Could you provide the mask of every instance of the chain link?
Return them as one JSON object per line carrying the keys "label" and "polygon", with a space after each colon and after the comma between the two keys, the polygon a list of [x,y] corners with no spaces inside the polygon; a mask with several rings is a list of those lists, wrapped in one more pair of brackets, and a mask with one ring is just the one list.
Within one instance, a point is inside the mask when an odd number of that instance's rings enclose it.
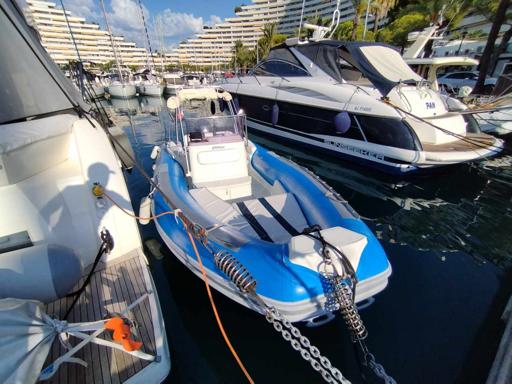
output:
{"label": "chain link", "polygon": [[351,384],[341,373],[337,368],[333,367],[329,359],[321,354],[318,348],[312,345],[310,341],[306,336],[302,335],[299,329],[294,326],[279,313],[276,308],[267,306],[265,318],[282,336],[286,341],[290,342],[293,349],[299,352],[304,360],[310,363],[313,369],[321,374],[324,380],[328,383],[332,383]]}
{"label": "chain link", "polygon": [[367,353],[365,357],[366,361],[366,365],[371,369],[376,376],[383,380],[385,384],[397,384],[395,380],[390,376],[387,374],[383,366],[375,361],[375,358],[373,354],[369,353]]}

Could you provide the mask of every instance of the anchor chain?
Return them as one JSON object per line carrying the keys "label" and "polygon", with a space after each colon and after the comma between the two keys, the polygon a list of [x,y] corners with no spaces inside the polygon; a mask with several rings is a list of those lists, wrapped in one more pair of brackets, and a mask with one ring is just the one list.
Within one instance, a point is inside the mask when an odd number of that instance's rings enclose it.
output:
{"label": "anchor chain", "polygon": [[286,319],[273,307],[266,306],[266,310],[265,319],[272,324],[275,330],[281,334],[283,338],[290,343],[293,349],[300,353],[300,354],[305,361],[309,362],[313,369],[321,374],[322,378],[328,383],[334,383],[351,384],[336,367],[333,367],[329,359],[321,354],[319,349],[311,344],[310,340],[306,336],[302,335],[299,329],[291,324],[291,322]]}
{"label": "anchor chain", "polygon": [[239,261],[227,251],[220,251],[216,253],[213,253],[215,265],[229,278],[242,293],[245,294],[264,311],[266,320],[273,325],[274,329],[290,344],[295,351],[299,352],[303,359],[310,363],[313,369],[321,374],[322,378],[328,383],[332,383],[351,384],[336,367],[333,367],[329,359],[321,354],[319,349],[311,343],[307,337],[301,334],[300,330],[294,326],[275,308],[266,304],[262,298],[257,294],[256,289],[257,282],[243,264]]}
{"label": "anchor chain", "polygon": [[[355,290],[358,282],[356,274],[351,262],[345,254],[339,249],[324,239],[321,232],[321,228],[317,225],[303,230],[303,234],[320,242],[322,249],[323,262],[319,266],[319,274],[321,275],[326,291],[330,292],[337,302],[340,312],[351,335],[352,342],[358,345],[363,356],[362,363],[365,367],[369,368],[373,373],[387,384],[396,384],[395,380],[386,373],[382,365],[377,363],[373,354],[370,353],[365,341],[368,335],[366,328],[361,318],[355,303]],[[316,236],[312,234],[316,232]]]}
{"label": "anchor chain", "polygon": [[355,306],[352,284],[349,277],[343,278],[335,274],[329,274],[323,273],[323,278],[328,280],[335,296],[339,304],[339,309],[351,336],[352,342],[356,343],[362,355],[362,364],[369,369],[380,379],[386,384],[396,384],[395,380],[387,374],[383,366],[376,362],[374,355],[369,350],[365,341],[368,335],[367,330],[361,318],[356,305]]}

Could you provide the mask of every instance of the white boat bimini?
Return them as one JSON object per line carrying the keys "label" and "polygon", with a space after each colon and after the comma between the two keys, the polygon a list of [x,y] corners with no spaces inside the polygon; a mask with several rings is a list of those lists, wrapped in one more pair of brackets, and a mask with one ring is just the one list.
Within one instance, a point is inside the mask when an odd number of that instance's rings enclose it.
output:
{"label": "white boat bimini", "polygon": [[165,380],[170,368],[170,359],[162,314],[135,220],[126,214],[133,212],[120,162],[105,131],[88,113],[89,107],[42,47],[14,1],[0,0],[0,70],[5,81],[0,91],[0,284],[0,383],[34,383],[39,380],[54,383],[157,383]]}
{"label": "white boat bimini", "polygon": [[460,113],[450,111],[440,94],[428,86],[427,82],[412,70],[393,47],[378,43],[323,40],[304,42],[290,39],[285,43],[272,49],[267,59],[259,63],[248,76],[229,79],[222,86],[233,95],[236,103],[247,112],[248,127],[283,140],[358,162],[395,174],[404,174],[446,165],[476,160],[497,154],[502,150],[503,141],[482,133],[474,125],[468,125]]}
{"label": "white boat bimini", "polygon": [[[245,267],[257,282],[257,291],[267,304],[272,305],[291,321],[318,321],[332,318],[331,313],[337,308],[327,299],[332,292],[323,285],[322,272],[324,265],[323,243],[310,235],[319,235],[343,256],[333,256],[334,263],[340,263],[353,272],[357,283],[355,293],[355,302],[371,298],[386,287],[391,270],[386,254],[375,236],[343,199],[311,173],[293,163],[248,141],[245,132],[245,117],[241,111],[237,114],[230,94],[219,88],[207,87],[178,90],[178,96],[168,99],[168,106],[175,117],[175,140],[153,151],[156,158],[154,179],[159,187],[150,193],[152,212],[156,215],[178,208],[189,220],[207,230],[210,247],[216,250],[214,255],[202,246],[199,251],[211,286],[237,302],[257,310],[252,301],[246,299],[224,272],[232,277],[238,273],[235,269],[220,266],[217,258],[228,253],[231,267],[237,261]],[[185,228],[175,216],[167,215],[156,219],[158,232],[171,251],[194,273],[200,277],[201,271]]]}

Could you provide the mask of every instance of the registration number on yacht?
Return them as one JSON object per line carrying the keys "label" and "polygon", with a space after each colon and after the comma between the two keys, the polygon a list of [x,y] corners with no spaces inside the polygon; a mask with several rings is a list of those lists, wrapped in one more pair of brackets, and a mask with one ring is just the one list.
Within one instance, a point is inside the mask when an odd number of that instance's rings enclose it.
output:
{"label": "registration number on yacht", "polygon": [[380,154],[366,150],[359,148],[358,148],[341,143],[332,141],[326,141],[324,142],[328,144],[344,150],[356,153],[366,157],[369,157],[381,160],[384,160],[384,156]]}

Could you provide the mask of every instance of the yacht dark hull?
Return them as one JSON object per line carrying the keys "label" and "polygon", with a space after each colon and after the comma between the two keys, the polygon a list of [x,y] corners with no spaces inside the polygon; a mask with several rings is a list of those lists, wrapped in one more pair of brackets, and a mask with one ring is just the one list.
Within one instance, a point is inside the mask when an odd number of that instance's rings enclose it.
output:
{"label": "yacht dark hull", "polygon": [[[387,135],[379,135],[378,130],[369,127],[368,121],[376,118],[353,114],[349,114],[351,119],[351,127],[342,134],[336,134],[336,116],[342,111],[337,111],[285,102],[276,102],[268,99],[238,94],[237,98],[239,105],[247,114],[249,128],[274,137],[279,140],[308,148],[313,148],[319,154],[328,154],[366,166],[369,166],[393,175],[402,175],[416,172],[423,168],[414,165],[409,161],[402,159],[391,157],[383,147],[396,142],[404,148],[394,148],[395,152],[400,151],[404,152],[406,157],[413,158],[418,146],[417,139],[408,126],[396,120],[394,138]],[[364,121],[365,127],[364,132],[360,123]]]}

